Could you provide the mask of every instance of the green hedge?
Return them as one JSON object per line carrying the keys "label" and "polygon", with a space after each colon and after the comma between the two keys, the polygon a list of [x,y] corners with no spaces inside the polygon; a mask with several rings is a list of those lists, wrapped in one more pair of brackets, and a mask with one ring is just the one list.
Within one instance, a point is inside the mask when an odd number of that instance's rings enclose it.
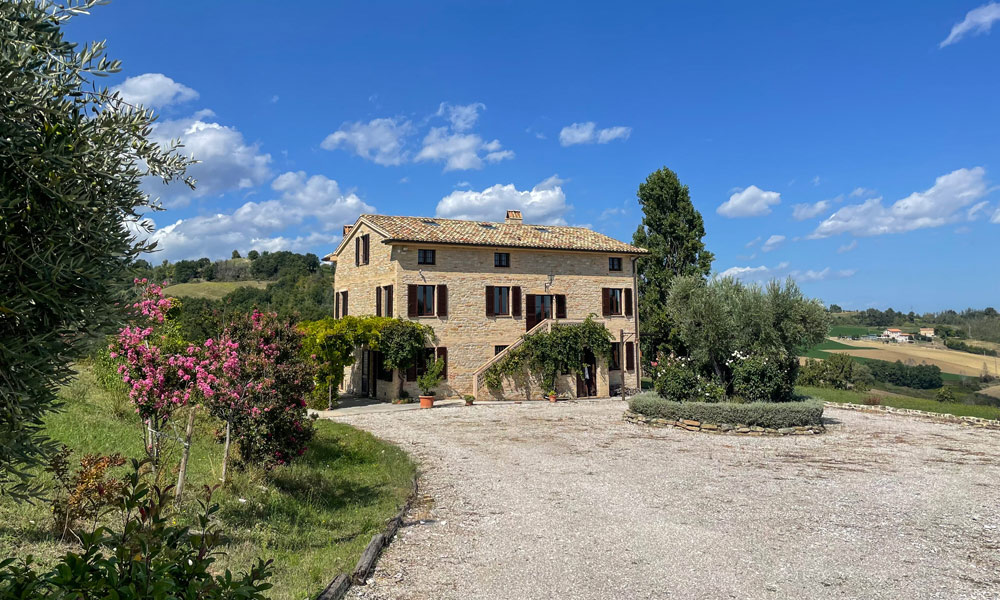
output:
{"label": "green hedge", "polygon": [[744,425],[778,429],[787,427],[817,425],[822,422],[823,404],[814,400],[788,402],[720,403],[688,402],[678,402],[667,400],[651,392],[644,392],[632,398],[629,405],[631,411],[650,417],[677,421],[685,419],[714,424]]}

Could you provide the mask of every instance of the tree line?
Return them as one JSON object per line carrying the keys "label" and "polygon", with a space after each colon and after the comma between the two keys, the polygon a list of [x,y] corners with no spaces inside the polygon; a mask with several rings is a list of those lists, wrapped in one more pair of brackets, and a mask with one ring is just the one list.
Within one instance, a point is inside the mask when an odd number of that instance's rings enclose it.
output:
{"label": "tree line", "polygon": [[161,264],[154,266],[144,259],[138,259],[133,264],[135,276],[153,281],[176,283],[186,283],[196,279],[207,281],[229,281],[274,280],[291,275],[301,275],[317,273],[322,266],[317,255],[312,253],[302,254],[286,251],[275,252],[251,250],[244,259],[237,249],[233,251],[230,259],[221,259],[213,261],[205,256],[196,260],[182,260],[171,263],[165,259]]}

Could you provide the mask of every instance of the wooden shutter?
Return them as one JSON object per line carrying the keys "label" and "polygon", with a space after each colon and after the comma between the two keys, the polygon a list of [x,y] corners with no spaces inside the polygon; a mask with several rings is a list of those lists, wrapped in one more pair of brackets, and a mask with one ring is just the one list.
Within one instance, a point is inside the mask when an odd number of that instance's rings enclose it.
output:
{"label": "wooden shutter", "polygon": [[627,317],[632,317],[633,313],[633,294],[631,288],[624,288],[624,315]]}
{"label": "wooden shutter", "polygon": [[602,316],[608,316],[611,314],[610,307],[610,288],[602,288],[601,292],[602,296]]}
{"label": "wooden shutter", "polygon": [[335,318],[340,319],[340,293],[335,292],[334,296],[335,306],[334,314]]}
{"label": "wooden shutter", "polygon": [[555,295],[555,302],[556,305],[555,310],[555,314],[556,318],[563,319],[567,318],[566,305],[566,295]]}
{"label": "wooden shutter", "polygon": [[342,299],[342,316],[348,316],[349,313],[348,308],[348,291],[344,290],[342,293],[343,298]]}
{"label": "wooden shutter", "polygon": [[361,241],[360,236],[355,237],[355,246],[356,254],[355,258],[356,260],[356,266],[359,266],[361,263]]}
{"label": "wooden shutter", "polygon": [[367,234],[363,236],[363,264],[368,265],[369,261],[370,236]]}
{"label": "wooden shutter", "polygon": [[526,313],[525,317],[526,325],[526,331],[529,330],[538,323],[537,316],[535,310],[535,295],[531,294],[525,294],[525,309]]}
{"label": "wooden shutter", "polygon": [[408,309],[408,317],[417,317],[417,285],[413,284],[409,284],[407,287],[408,295],[407,299]]}
{"label": "wooden shutter", "polygon": [[448,316],[448,291],[446,285],[437,285],[437,316]]}
{"label": "wooden shutter", "polygon": [[393,307],[393,286],[389,285],[384,288],[385,293],[384,308],[384,316],[390,317],[390,318],[394,316]]}
{"label": "wooden shutter", "polygon": [[494,286],[486,286],[485,290],[486,316],[495,316],[494,305]]}
{"label": "wooden shutter", "polygon": [[375,293],[375,316],[382,316],[382,288],[376,287],[374,291]]}
{"label": "wooden shutter", "polygon": [[518,317],[522,316],[521,288],[513,285],[510,289],[511,315],[514,317]]}
{"label": "wooden shutter", "polygon": [[448,355],[446,347],[437,347],[437,359],[444,361],[444,367],[442,371],[442,379],[447,380],[447,357]]}
{"label": "wooden shutter", "polygon": [[626,370],[632,371],[635,369],[634,342],[626,342],[625,347]]}

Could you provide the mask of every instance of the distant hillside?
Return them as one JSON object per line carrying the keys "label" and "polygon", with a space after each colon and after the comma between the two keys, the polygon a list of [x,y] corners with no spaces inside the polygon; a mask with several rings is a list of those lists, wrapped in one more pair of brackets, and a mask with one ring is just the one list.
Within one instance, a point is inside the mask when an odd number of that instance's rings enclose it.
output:
{"label": "distant hillside", "polygon": [[245,287],[251,287],[263,289],[271,282],[250,280],[248,281],[213,281],[191,282],[171,285],[163,289],[166,296],[178,297],[203,298],[213,300],[219,300],[229,293],[238,288]]}

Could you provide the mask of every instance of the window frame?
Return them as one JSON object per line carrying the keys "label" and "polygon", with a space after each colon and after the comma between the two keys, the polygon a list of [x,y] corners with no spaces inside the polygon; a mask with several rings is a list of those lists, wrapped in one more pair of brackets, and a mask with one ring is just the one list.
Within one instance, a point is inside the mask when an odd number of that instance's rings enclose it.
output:
{"label": "window frame", "polygon": [[609,272],[623,272],[623,263],[621,257],[609,257]]}
{"label": "window frame", "polygon": [[[436,249],[418,249],[417,252],[418,253],[417,262],[418,265],[436,265]],[[429,256],[430,260],[428,261],[424,259]]]}
{"label": "window frame", "polygon": [[[436,299],[437,285],[417,285],[417,302],[417,317],[431,317],[436,316]],[[427,309],[425,294],[429,297],[430,302],[429,311]],[[425,310],[421,311],[422,305]]]}
{"label": "window frame", "polygon": [[493,296],[492,300],[493,308],[493,316],[511,316],[511,286],[493,286]]}
{"label": "window frame", "polygon": [[510,252],[494,252],[494,268],[510,268]]}
{"label": "window frame", "polygon": [[608,315],[619,316],[624,314],[624,295],[623,288],[606,288],[608,296]]}

